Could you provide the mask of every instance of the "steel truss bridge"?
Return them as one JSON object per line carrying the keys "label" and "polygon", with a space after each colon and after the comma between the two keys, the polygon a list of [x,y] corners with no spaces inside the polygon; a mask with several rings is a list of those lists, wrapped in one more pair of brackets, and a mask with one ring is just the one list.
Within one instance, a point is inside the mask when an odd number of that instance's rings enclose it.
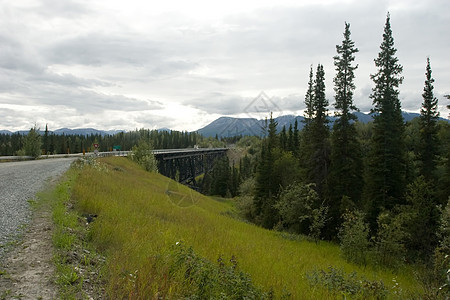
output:
{"label": "steel truss bridge", "polygon": [[[152,151],[157,161],[159,173],[165,176],[194,187],[196,186],[195,178],[200,175],[212,169],[215,160],[226,155],[228,148],[188,148],[186,149],[168,149],[154,150]],[[106,156],[127,156],[132,151],[112,151],[110,152],[86,153],[86,155]],[[78,157],[83,157],[84,153],[79,153],[75,154],[62,154],[41,156],[40,159],[47,158]],[[0,156],[0,161],[24,160],[31,159],[33,157],[23,156]]]}
{"label": "steel truss bridge", "polygon": [[224,157],[228,149],[226,148],[202,148],[200,149],[190,148],[188,149],[171,149],[153,150],[153,153],[158,163],[158,170],[160,174],[178,181],[178,182],[194,186],[196,185],[195,178],[200,175],[212,169],[214,162],[217,158]]}

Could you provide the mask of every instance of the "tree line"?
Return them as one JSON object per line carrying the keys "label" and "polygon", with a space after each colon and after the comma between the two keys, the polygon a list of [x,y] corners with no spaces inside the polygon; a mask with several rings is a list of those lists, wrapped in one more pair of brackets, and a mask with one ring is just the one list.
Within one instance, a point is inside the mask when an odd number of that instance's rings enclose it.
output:
{"label": "tree line", "polygon": [[115,148],[124,151],[132,150],[133,146],[138,144],[140,139],[144,139],[148,141],[154,149],[187,148],[193,147],[196,145],[203,147],[215,146],[222,143],[211,138],[205,138],[196,132],[164,131],[142,129],[126,132],[120,132],[112,135],[92,134],[85,135],[79,134],[63,134],[59,135],[49,131],[47,125],[43,133],[35,126],[26,134],[17,133],[9,134],[0,134],[0,156],[27,155],[36,157],[40,155],[55,154],[64,154],[90,152],[94,151],[94,144],[98,144],[98,150],[104,152],[111,151]]}
{"label": "tree line", "polygon": [[[316,69],[310,68],[308,86],[305,97],[304,128],[299,132],[284,128],[277,134],[277,122],[270,116],[265,137],[257,142],[258,152],[251,156],[250,177],[242,178],[237,192],[240,196],[238,202],[243,215],[249,220],[264,227],[309,235],[316,240],[325,239],[339,242],[344,254],[349,260],[359,263],[365,263],[369,260],[386,265],[394,266],[398,263],[415,262],[430,264],[439,270],[434,274],[438,281],[445,282],[446,273],[450,268],[450,249],[450,203],[450,127],[448,122],[438,120],[438,101],[433,92],[434,86],[430,58],[426,59],[424,84],[420,117],[406,124],[402,118],[399,88],[403,80],[403,68],[396,55],[389,13],[386,19],[380,52],[374,60],[377,71],[369,77],[374,81],[370,98],[373,104],[374,121],[368,124],[360,124],[353,113],[358,110],[353,101],[355,72],[358,67],[355,63],[355,56],[359,51],[351,37],[350,24],[345,23],[344,38],[341,44],[336,46],[334,85],[334,108],[337,119],[331,129],[327,119],[329,103],[325,96],[325,75],[323,65],[318,64]],[[234,171],[230,167],[228,175]]]}

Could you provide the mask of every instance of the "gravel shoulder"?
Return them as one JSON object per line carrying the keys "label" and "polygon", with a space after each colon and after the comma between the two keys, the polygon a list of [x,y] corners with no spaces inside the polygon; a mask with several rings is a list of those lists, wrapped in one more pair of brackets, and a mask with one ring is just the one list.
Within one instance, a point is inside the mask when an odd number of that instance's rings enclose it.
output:
{"label": "gravel shoulder", "polygon": [[54,267],[52,263],[52,250],[51,235],[52,225],[50,208],[41,205],[33,211],[30,203],[35,197],[36,193],[55,182],[70,166],[74,158],[54,159],[33,161],[0,163],[0,170],[0,299],[55,299],[57,294],[53,281]]}

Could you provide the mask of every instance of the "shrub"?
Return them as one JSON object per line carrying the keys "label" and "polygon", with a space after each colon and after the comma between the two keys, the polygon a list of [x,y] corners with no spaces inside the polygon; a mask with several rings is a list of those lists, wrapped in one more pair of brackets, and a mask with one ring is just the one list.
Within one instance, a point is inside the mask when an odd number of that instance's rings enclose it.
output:
{"label": "shrub", "polygon": [[383,266],[397,267],[401,265],[401,263],[405,261],[406,251],[404,244],[406,234],[401,225],[405,222],[405,215],[400,213],[395,215],[388,212],[384,212],[379,215],[377,222],[378,222],[378,230],[375,243],[376,259]]}
{"label": "shrub", "polygon": [[205,259],[197,255],[192,248],[186,248],[183,243],[177,242],[171,253],[172,262],[170,269],[171,276],[177,280],[182,280],[186,288],[181,296],[186,299],[267,299],[268,295],[253,285],[249,276],[239,270],[237,259],[233,255],[230,260],[230,264],[226,263],[222,256],[219,257],[216,265]]}
{"label": "shrub", "polygon": [[387,298],[388,290],[385,286],[382,280],[378,281],[371,281],[362,277],[358,277],[356,271],[346,275],[343,270],[330,266],[329,266],[327,271],[321,270],[315,270],[307,274],[306,277],[311,286],[320,285],[328,289],[329,292],[342,296],[342,299],[346,299],[349,296],[353,298],[360,299],[374,298],[377,299],[383,299]]}
{"label": "shrub", "polygon": [[325,219],[327,212],[327,208],[323,206],[316,191],[314,189],[314,184],[300,184],[296,183],[289,186],[281,192],[279,200],[275,205],[279,212],[285,226],[290,229],[296,232],[310,235],[317,241],[320,235],[321,230],[325,224]]}
{"label": "shrub", "polygon": [[343,216],[344,221],[341,227],[338,235],[340,240],[340,246],[342,253],[344,257],[347,261],[352,262],[359,264],[366,264],[367,256],[370,244],[368,239],[369,235],[369,231],[368,224],[364,222],[364,214],[357,210],[353,211],[347,211]]}
{"label": "shrub", "polygon": [[157,162],[154,155],[153,156],[151,144],[147,141],[143,139],[139,139],[138,145],[133,146],[132,150],[131,159],[136,162],[140,165],[146,170],[150,172],[158,172],[157,166]]}

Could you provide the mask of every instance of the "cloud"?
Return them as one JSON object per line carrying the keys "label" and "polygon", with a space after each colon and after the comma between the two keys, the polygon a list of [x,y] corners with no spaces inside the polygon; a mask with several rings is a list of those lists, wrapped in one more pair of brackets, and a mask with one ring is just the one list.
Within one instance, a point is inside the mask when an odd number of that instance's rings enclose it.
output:
{"label": "cloud", "polygon": [[213,113],[227,115],[231,115],[244,112],[246,105],[251,102],[251,99],[245,99],[244,97],[220,92],[213,92],[204,94],[197,98],[192,99],[184,101],[183,104],[204,111],[208,113]]}
{"label": "cloud", "polygon": [[80,16],[92,13],[92,12],[86,5],[86,3],[82,3],[82,1],[64,0],[65,1],[40,0],[38,7],[34,7],[27,9],[31,12],[36,13],[41,16],[48,18],[79,18]]}
{"label": "cloud", "polygon": [[36,0],[28,2],[19,1],[4,3],[0,12],[0,107],[7,107],[5,121],[0,120],[0,128],[17,129],[26,123],[10,121],[34,117],[26,108],[33,107],[40,115],[34,118],[62,127],[87,124],[94,128],[113,127],[114,123],[131,128],[138,126],[153,126],[185,128],[201,127],[213,117],[224,115],[246,115],[246,108],[262,90],[275,102],[281,112],[302,113],[310,65],[324,64],[326,92],[330,105],[334,102],[333,87],[335,46],[342,42],[345,20],[351,24],[352,37],[360,51],[357,56],[355,103],[363,111],[369,111],[373,103],[369,97],[373,83],[368,77],[377,71],[373,61],[379,51],[386,14],[390,10],[393,34],[399,60],[404,67],[405,82],[400,88],[402,108],[415,111],[420,107],[424,78],[426,55],[431,57],[436,95],[450,93],[450,63],[447,57],[450,50],[450,45],[445,37],[450,34],[447,0],[415,1],[394,1],[388,0],[304,2],[266,2],[253,5],[235,2],[226,2],[218,9],[209,4],[203,6],[196,2],[177,6],[173,2],[160,4],[140,2],[70,0],[66,1]]}
{"label": "cloud", "polygon": [[101,33],[95,32],[82,35],[70,37],[65,39],[59,40],[49,45],[44,49],[47,54],[47,59],[53,63],[60,64],[100,65],[109,64],[132,65],[146,65],[157,61],[162,58],[160,47],[155,41],[147,40],[143,36],[122,35],[114,35],[112,36],[107,33]]}

